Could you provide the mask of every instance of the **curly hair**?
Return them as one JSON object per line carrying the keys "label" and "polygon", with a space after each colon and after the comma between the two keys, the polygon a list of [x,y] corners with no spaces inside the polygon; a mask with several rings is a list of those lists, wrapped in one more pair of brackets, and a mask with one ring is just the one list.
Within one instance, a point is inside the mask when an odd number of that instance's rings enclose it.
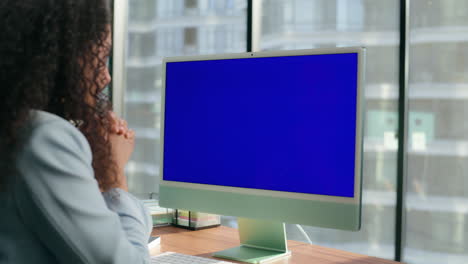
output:
{"label": "curly hair", "polygon": [[[104,191],[109,189],[117,182],[116,166],[111,157],[110,146],[107,141],[110,124],[109,118],[110,104],[106,96],[102,96],[102,67],[107,67],[107,60],[100,55],[100,49],[111,50],[105,41],[111,33],[112,18],[109,0],[1,0],[0,7],[0,84],[2,86],[0,98],[0,146],[1,162],[0,187],[6,188],[8,184],[7,176],[16,175],[18,171],[15,165],[14,157],[26,139],[21,137],[18,132],[22,128],[30,121],[32,110],[43,110],[59,116],[69,121],[83,133],[89,142],[93,155],[92,164],[99,187]],[[85,98],[94,98],[92,103]],[[93,69],[91,75],[87,69]]]}

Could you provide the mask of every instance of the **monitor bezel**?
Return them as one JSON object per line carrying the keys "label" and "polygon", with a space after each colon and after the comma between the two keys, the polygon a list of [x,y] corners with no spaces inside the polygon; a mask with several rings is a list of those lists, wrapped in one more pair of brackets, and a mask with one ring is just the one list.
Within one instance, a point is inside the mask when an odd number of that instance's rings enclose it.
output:
{"label": "monitor bezel", "polygon": [[[293,199],[307,200],[327,202],[333,202],[359,205],[361,201],[362,168],[363,105],[364,106],[363,94],[364,80],[365,48],[361,47],[346,47],[342,48],[326,48],[285,51],[272,51],[205,55],[168,57],[163,59],[162,66],[161,116],[160,137],[161,146],[160,150],[161,164],[159,170],[160,185],[201,190],[217,191],[244,194]],[[356,127],[355,166],[354,197],[349,197],[335,196],[278,191],[259,189],[235,187],[172,181],[164,180],[164,140],[165,118],[165,101],[166,79],[166,67],[167,63],[176,62],[218,60],[242,59],[272,57],[296,56],[330,54],[342,54],[345,53],[358,53],[358,69],[357,88]]]}

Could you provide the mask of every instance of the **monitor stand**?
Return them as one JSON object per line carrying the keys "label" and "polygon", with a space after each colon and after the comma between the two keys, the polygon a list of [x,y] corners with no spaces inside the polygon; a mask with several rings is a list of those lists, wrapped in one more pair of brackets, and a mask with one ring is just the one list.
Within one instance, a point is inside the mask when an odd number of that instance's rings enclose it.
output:
{"label": "monitor stand", "polygon": [[250,263],[261,263],[285,257],[290,256],[290,252],[287,248],[287,243],[284,223],[274,222],[262,220],[242,218],[238,218],[238,227],[241,246],[217,252],[212,255],[215,257]]}

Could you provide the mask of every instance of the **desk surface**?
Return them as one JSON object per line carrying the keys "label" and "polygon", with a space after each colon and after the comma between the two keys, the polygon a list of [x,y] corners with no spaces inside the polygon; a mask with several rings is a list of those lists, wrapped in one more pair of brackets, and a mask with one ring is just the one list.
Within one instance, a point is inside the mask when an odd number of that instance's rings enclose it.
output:
{"label": "desk surface", "polygon": [[[169,251],[198,256],[212,258],[211,255],[215,252],[240,245],[237,229],[222,226],[198,231],[191,231],[170,226],[156,228],[152,231],[154,236],[161,236],[161,244],[151,250],[151,255],[155,255],[160,253]],[[281,260],[270,262],[271,264],[302,263],[313,264],[315,263],[326,264],[394,264],[399,263],[393,261],[352,253],[336,249],[328,248],[290,240],[288,240],[288,247],[292,252],[291,256]]]}

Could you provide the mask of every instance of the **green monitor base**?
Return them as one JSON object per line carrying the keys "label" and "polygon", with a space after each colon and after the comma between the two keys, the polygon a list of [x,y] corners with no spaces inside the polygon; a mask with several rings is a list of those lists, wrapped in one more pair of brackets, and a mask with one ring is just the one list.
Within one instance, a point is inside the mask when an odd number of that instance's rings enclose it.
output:
{"label": "green monitor base", "polygon": [[287,248],[287,243],[284,223],[274,222],[262,220],[242,218],[238,218],[238,227],[241,246],[217,252],[212,255],[215,257],[255,264],[267,262],[281,258],[290,256],[290,252]]}

